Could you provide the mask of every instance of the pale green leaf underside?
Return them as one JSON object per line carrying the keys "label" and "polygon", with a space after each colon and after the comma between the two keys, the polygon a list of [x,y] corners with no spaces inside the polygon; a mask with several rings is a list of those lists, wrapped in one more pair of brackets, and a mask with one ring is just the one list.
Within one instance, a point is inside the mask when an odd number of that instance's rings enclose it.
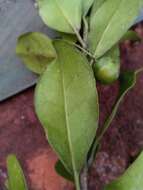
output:
{"label": "pale green leaf underside", "polygon": [[19,37],[17,44],[16,51],[17,55],[21,58],[26,66],[32,71],[38,74],[41,74],[46,68],[48,63],[49,63],[56,58],[56,52],[54,48],[51,40],[45,35],[41,33],[35,32],[30,32],[32,33],[27,33]]}
{"label": "pale green leaf underside", "polygon": [[91,18],[93,16],[102,5],[105,1],[108,1],[106,0],[94,0],[93,6],[91,12]]}
{"label": "pale green leaf underside", "polygon": [[94,1],[95,0],[82,0],[83,2],[83,13],[85,16],[88,12]]}
{"label": "pale green leaf underside", "polygon": [[104,190],[142,190],[143,188],[143,151],[136,160],[127,170],[122,176],[110,184],[106,186]]}
{"label": "pale green leaf underside", "polygon": [[46,24],[50,27],[58,31],[63,32],[71,33],[75,33],[75,29],[77,31],[79,31],[81,25],[82,9],[82,0],[70,0],[72,1],[66,0],[38,0],[39,9],[40,15],[42,18],[45,24]]}
{"label": "pale green leaf underside", "polygon": [[126,0],[106,0],[95,13],[96,14],[92,14],[90,22],[90,32],[88,37],[89,47],[91,51],[95,56],[97,58],[101,57],[105,52],[109,50],[112,46],[118,42],[125,33],[131,26],[138,15],[140,10],[143,5],[143,1],[141,0],[130,0],[129,2]]}
{"label": "pale green leaf underside", "polygon": [[57,60],[48,66],[44,74],[41,78],[36,89],[35,103],[36,109],[37,114],[44,128],[50,143],[58,154],[60,159],[63,163],[66,169],[72,174],[75,172],[79,173],[86,159],[87,154],[95,136],[98,125],[98,117],[99,113],[98,106],[98,99],[95,80],[93,74],[92,69],[88,63],[87,59],[77,50],[72,46],[65,42],[57,41],[56,40],[55,45],[58,56]]}
{"label": "pale green leaf underside", "polygon": [[21,167],[15,155],[9,155],[7,159],[7,164],[8,176],[7,187],[8,185],[8,190],[28,190],[24,175],[22,171]]}

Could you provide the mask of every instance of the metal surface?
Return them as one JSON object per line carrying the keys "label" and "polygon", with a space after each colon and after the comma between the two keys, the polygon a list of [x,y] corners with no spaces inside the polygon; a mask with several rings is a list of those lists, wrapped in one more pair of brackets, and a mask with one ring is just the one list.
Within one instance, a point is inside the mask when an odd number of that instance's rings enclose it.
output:
{"label": "metal surface", "polygon": [[[0,0],[0,101],[4,100],[9,97],[35,84],[38,77],[29,71],[28,71],[15,54],[16,39],[23,33],[33,31],[41,31],[48,34],[49,36],[54,37],[55,33],[46,27],[41,20],[38,15],[38,11],[35,9],[34,4],[34,0]],[[136,21],[137,22],[143,20],[143,11],[140,16]]]}
{"label": "metal surface", "polygon": [[38,15],[38,11],[35,9],[33,0],[0,0],[0,101],[1,101],[27,88],[34,84],[35,84],[36,80],[37,80],[37,76],[28,71],[15,54],[15,50],[16,42],[17,37],[23,33],[33,31],[41,31],[46,33],[50,36],[53,37],[54,33],[44,25]]}

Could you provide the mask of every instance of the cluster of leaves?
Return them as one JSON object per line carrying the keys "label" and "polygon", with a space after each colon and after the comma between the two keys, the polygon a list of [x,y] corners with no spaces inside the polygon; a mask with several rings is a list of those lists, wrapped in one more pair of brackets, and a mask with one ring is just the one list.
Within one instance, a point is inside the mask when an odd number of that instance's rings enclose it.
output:
{"label": "cluster of leaves", "polygon": [[[143,4],[143,0],[130,0],[130,4],[125,0],[71,0],[37,0],[40,15],[45,24],[59,32],[59,39],[51,39],[47,36],[43,34],[35,32],[25,34],[19,37],[16,52],[22,59],[29,69],[36,73],[41,75],[40,79],[37,85],[35,95],[35,106],[37,115],[43,126],[48,140],[51,145],[59,157],[59,161],[56,165],[56,169],[59,174],[71,180],[74,180],[77,190],[81,190],[80,178],[81,170],[85,167],[89,167],[94,159],[95,153],[104,133],[105,133],[111,122],[123,97],[135,84],[136,76],[139,71],[135,72],[129,72],[120,74],[120,55],[118,43],[123,40],[133,38],[133,40],[139,40],[138,36],[132,31],[128,31],[134,22]],[[102,131],[100,135],[96,138],[96,132],[99,125],[99,112],[98,93],[96,87],[96,80],[108,85],[119,78],[121,85],[120,92],[111,114],[106,120]],[[115,186],[110,185],[105,189],[110,189]]]}

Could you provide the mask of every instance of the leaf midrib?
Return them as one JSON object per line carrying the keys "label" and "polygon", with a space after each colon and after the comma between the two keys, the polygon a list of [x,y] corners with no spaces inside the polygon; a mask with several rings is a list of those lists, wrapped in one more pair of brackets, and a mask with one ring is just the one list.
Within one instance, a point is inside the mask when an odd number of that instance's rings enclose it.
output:
{"label": "leaf midrib", "polygon": [[67,22],[67,24],[68,22],[73,31],[75,31],[75,29],[73,25],[72,26],[72,22],[70,22],[70,21],[67,17],[62,9],[57,1],[58,0],[55,0],[55,2],[60,11],[64,17]]}
{"label": "leaf midrib", "polygon": [[75,175],[75,173],[77,173],[76,167],[75,165],[73,151],[71,137],[70,133],[70,129],[69,125],[70,126],[68,117],[67,113],[68,113],[67,101],[66,94],[65,83],[63,70],[61,65],[63,64],[59,63],[60,67],[59,65],[61,74],[62,82],[63,95],[64,107],[65,117],[66,123],[66,127],[67,135],[69,143],[68,142],[69,149],[71,156],[71,161],[73,169],[74,177]]}

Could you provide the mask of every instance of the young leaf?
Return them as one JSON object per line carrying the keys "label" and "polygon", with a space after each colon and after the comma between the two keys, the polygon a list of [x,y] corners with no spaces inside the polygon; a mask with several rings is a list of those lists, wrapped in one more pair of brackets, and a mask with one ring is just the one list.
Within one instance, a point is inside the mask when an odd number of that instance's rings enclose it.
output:
{"label": "young leaf", "polygon": [[102,57],[98,60],[97,61],[94,65],[94,70],[96,78],[102,83],[105,84],[110,84],[114,82],[114,81],[118,79],[120,72],[120,55],[119,48],[117,45],[115,46]]}
{"label": "young leaf", "polygon": [[111,114],[108,116],[107,117],[103,126],[103,129],[100,135],[96,138],[92,148],[89,160],[89,164],[90,166],[93,161],[95,156],[96,150],[103,136],[106,132],[113,120],[118,110],[120,104],[127,93],[134,87],[136,83],[136,79],[138,74],[143,71],[142,67],[141,69],[140,69],[136,71],[127,71],[121,74],[120,79],[120,87],[119,94],[115,103],[112,110]]}
{"label": "young leaf", "polygon": [[46,68],[48,63],[49,63],[54,59],[56,58],[56,52],[54,48],[51,40],[45,35],[41,33],[35,32],[31,33],[27,33],[19,37],[17,44],[16,51],[17,55],[20,56],[23,61],[28,68],[32,71],[38,74],[41,74]]}
{"label": "young leaf", "polygon": [[106,0],[98,10],[91,16],[90,25],[90,32],[88,38],[89,43],[89,47],[91,51],[94,55],[97,58],[101,57],[104,53],[108,51],[111,47],[119,41],[126,31],[130,28],[137,16],[139,12],[143,5],[143,1],[141,0],[130,0],[130,3],[126,0]]}
{"label": "young leaf", "polygon": [[21,167],[15,155],[9,155],[7,159],[7,163],[8,177],[8,186],[9,190],[28,190],[24,175],[22,171]]}
{"label": "young leaf", "polygon": [[68,180],[73,182],[74,180],[73,176],[66,170],[64,166],[60,160],[58,160],[55,166],[55,169],[58,174]]}
{"label": "young leaf", "polygon": [[131,165],[123,175],[116,180],[110,184],[106,186],[104,190],[142,190],[143,188],[143,152],[142,152],[132,165]]}
{"label": "young leaf", "polygon": [[62,32],[71,33],[75,33],[75,31],[79,31],[81,26],[82,8],[82,0],[71,0],[73,1],[65,0],[38,0],[39,9],[40,15],[45,23],[46,24],[50,27],[58,31]]}
{"label": "young leaf", "polygon": [[56,60],[51,64],[47,68],[40,80],[36,89],[35,102],[36,111],[39,118],[44,128],[48,138],[49,142],[58,154],[60,159],[70,174],[74,176],[77,188],[79,186],[78,181],[78,176],[80,171],[84,164],[90,147],[93,141],[98,125],[98,117],[99,113],[98,102],[98,98],[95,81],[92,69],[84,55],[74,47],[65,42],[60,41],[56,41],[55,45],[58,56]]}
{"label": "young leaf", "polygon": [[94,1],[95,0],[83,0],[83,13],[85,16],[88,12]]}

